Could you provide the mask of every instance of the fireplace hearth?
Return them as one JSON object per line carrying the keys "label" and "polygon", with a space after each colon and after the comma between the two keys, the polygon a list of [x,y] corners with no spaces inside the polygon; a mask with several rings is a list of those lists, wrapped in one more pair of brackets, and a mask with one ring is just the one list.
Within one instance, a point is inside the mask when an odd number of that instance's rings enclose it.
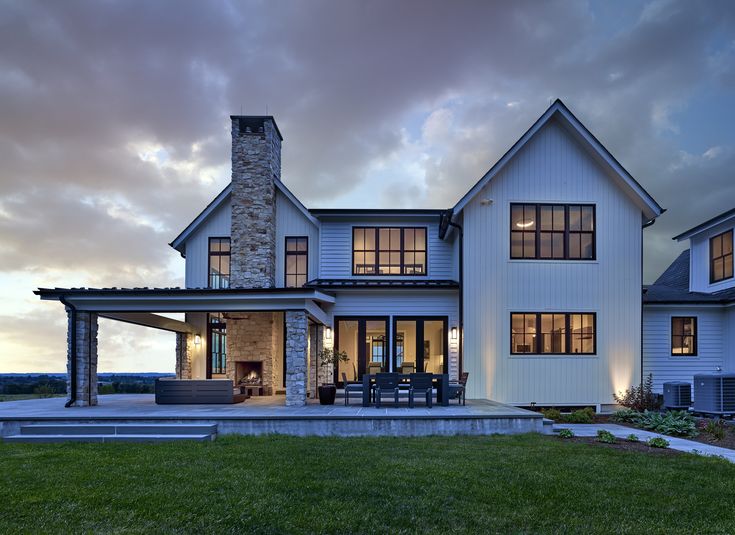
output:
{"label": "fireplace hearth", "polygon": [[263,361],[236,361],[236,384],[245,386],[252,385],[263,385],[263,380],[262,373],[263,365]]}

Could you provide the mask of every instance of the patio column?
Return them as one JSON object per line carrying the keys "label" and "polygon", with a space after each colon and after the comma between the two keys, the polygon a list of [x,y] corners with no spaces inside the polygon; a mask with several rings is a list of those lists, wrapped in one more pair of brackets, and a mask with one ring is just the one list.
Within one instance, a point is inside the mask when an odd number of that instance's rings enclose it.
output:
{"label": "patio column", "polygon": [[319,384],[324,384],[321,378],[318,355],[323,346],[323,325],[317,324],[312,324],[309,328],[309,391],[312,398],[317,397],[317,379],[318,373],[320,379]]}
{"label": "patio column", "polygon": [[191,379],[191,364],[193,349],[193,335],[188,333],[184,333],[176,332],[176,366],[175,370],[177,379]]}
{"label": "patio column", "polygon": [[[67,306],[68,325],[67,340],[67,385],[68,401],[73,390],[75,394],[75,399],[71,406],[82,406],[97,405],[98,382],[97,377],[97,351],[98,317],[96,313],[73,311]],[[75,368],[75,385],[72,385],[72,368]]]}
{"label": "patio column", "polygon": [[307,356],[307,334],[308,326],[306,314],[304,310],[285,311],[285,318],[286,330],[285,334],[286,340],[286,406],[302,406],[306,404]]}

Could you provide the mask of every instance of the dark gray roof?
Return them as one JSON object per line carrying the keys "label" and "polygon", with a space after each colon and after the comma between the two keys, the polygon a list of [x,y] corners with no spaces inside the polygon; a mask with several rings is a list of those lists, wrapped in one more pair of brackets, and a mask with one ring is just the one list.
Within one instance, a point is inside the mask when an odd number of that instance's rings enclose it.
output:
{"label": "dark gray roof", "polygon": [[686,231],[672,238],[674,240],[680,240],[688,237],[699,232],[699,231],[720,223],[726,220],[735,215],[735,207],[718,215]]}
{"label": "dark gray roof", "polygon": [[451,289],[460,287],[458,282],[453,280],[423,279],[424,280],[387,279],[373,280],[357,279],[316,279],[307,283],[306,287],[310,287],[323,289],[330,288],[449,288]]}
{"label": "dark gray roof", "polygon": [[712,293],[689,292],[689,283],[690,249],[683,251],[652,285],[644,286],[643,291],[643,302],[650,304],[659,303],[663,304],[688,303],[694,304],[699,303],[723,304],[735,301],[735,288],[728,289]]}

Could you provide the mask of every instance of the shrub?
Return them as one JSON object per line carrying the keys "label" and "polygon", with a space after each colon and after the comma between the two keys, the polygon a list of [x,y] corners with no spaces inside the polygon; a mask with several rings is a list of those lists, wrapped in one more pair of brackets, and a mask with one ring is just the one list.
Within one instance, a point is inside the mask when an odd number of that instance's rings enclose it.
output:
{"label": "shrub", "polygon": [[574,433],[571,429],[561,429],[558,433],[559,438],[565,439],[569,439],[574,438],[575,434]]}
{"label": "shrub", "polygon": [[659,401],[658,397],[653,391],[653,385],[652,374],[649,374],[646,380],[639,386],[633,386],[622,393],[613,394],[615,401],[624,407],[640,412],[647,410],[656,410],[659,406]]}
{"label": "shrub", "polygon": [[610,419],[616,422],[631,423],[637,423],[641,417],[641,413],[637,411],[630,409],[624,409],[614,413]]}
{"label": "shrub", "polygon": [[675,436],[693,437],[698,435],[694,418],[686,411],[671,411],[663,413],[645,411],[641,415],[637,423],[643,428],[664,434]]}
{"label": "shrub", "polygon": [[551,408],[552,409],[542,409],[541,411],[544,417],[551,420],[557,421],[561,421],[561,414],[559,410]]}
{"label": "shrub", "polygon": [[699,426],[701,430],[710,435],[716,440],[720,440],[724,439],[726,431],[724,421],[720,419],[706,419],[701,421]]}
{"label": "shrub", "polygon": [[633,434],[629,434],[626,438],[627,441],[630,442],[639,442],[639,439],[637,435]]}
{"label": "shrub", "polygon": [[594,410],[590,407],[586,407],[586,408],[579,410],[574,411],[570,414],[564,417],[563,421],[570,423],[583,424],[588,424],[593,423],[595,414]]}
{"label": "shrub", "polygon": [[647,440],[647,444],[649,447],[656,448],[669,448],[669,441],[661,437],[653,437]]}
{"label": "shrub", "polygon": [[610,432],[606,430],[600,429],[597,433],[597,441],[605,443],[612,444],[616,443],[616,439],[614,435]]}
{"label": "shrub", "polygon": [[34,394],[37,394],[41,398],[48,398],[53,397],[54,393],[54,389],[49,383],[45,383],[39,385],[34,388]]}

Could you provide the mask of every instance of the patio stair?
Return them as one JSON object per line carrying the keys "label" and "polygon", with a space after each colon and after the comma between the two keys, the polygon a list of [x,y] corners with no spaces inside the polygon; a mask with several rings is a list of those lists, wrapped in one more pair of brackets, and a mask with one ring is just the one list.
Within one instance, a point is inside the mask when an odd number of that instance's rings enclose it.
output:
{"label": "patio stair", "polygon": [[156,442],[180,440],[207,441],[215,440],[217,432],[217,424],[92,424],[36,424],[34,425],[21,425],[19,434],[4,437],[3,441],[21,443],[93,442]]}

